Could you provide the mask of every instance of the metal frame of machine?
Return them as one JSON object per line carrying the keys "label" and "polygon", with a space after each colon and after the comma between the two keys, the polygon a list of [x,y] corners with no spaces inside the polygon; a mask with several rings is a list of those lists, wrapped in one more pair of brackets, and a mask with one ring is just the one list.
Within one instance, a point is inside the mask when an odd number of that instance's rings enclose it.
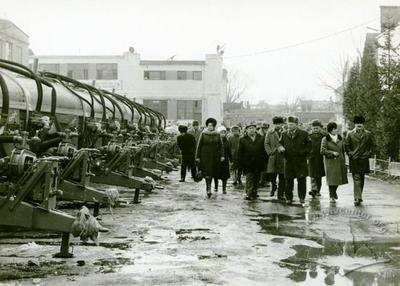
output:
{"label": "metal frame of machine", "polygon": [[150,141],[149,137],[162,131],[166,123],[165,117],[161,114],[115,93],[95,88],[64,76],[45,72],[37,74],[24,66],[10,61],[0,60],[1,115],[0,120],[0,175],[0,225],[15,226],[62,233],[61,250],[58,257],[70,257],[69,248],[69,235],[74,218],[55,209],[57,199],[95,203],[95,215],[99,210],[99,205],[108,201],[105,193],[90,186],[90,182],[109,184],[134,189],[134,202],[139,202],[139,190],[151,191],[155,186],[142,178],[148,176],[157,179],[163,178],[151,169],[157,169],[169,172],[174,168],[166,162],[177,162],[156,152],[167,149],[171,141],[165,140]]}

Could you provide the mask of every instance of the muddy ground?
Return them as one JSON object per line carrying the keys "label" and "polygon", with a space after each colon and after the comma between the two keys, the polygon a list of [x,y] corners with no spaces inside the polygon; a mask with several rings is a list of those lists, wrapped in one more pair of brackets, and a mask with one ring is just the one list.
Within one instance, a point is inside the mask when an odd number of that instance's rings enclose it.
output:
{"label": "muddy ground", "polygon": [[[313,200],[309,197],[305,208],[296,202],[290,207],[269,196],[269,188],[260,189],[260,199],[253,202],[245,201],[243,191],[228,185],[228,194],[214,193],[211,199],[206,199],[204,182],[198,183],[191,182],[178,183],[178,172],[168,174],[169,181],[164,184],[164,189],[143,195],[141,205],[130,204],[113,210],[113,214],[106,208],[102,209],[101,224],[111,230],[107,233],[101,233],[99,247],[92,243],[81,243],[77,237],[72,240],[73,259],[56,259],[51,256],[59,250],[60,240],[58,234],[43,234],[27,231],[7,231],[3,228],[0,234],[0,285],[232,285],[400,285],[400,186],[373,179],[367,179],[363,207],[353,207],[351,183],[338,189],[339,199],[335,206],[331,204],[327,196],[327,186],[323,187],[321,198]],[[77,210],[65,209],[73,215]]]}

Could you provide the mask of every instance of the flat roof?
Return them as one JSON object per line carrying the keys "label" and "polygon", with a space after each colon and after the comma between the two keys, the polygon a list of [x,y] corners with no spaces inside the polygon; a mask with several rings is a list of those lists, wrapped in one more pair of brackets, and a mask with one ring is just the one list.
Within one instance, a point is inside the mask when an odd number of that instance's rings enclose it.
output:
{"label": "flat roof", "polygon": [[169,60],[141,60],[140,63],[140,65],[205,65],[205,61],[196,61],[186,60],[188,61],[182,60],[176,60],[178,61],[173,60],[167,61]]}
{"label": "flat roof", "polygon": [[59,59],[64,59],[83,58],[93,58],[91,59],[98,58],[123,58],[123,55],[35,55],[30,57],[35,58],[40,58]]}

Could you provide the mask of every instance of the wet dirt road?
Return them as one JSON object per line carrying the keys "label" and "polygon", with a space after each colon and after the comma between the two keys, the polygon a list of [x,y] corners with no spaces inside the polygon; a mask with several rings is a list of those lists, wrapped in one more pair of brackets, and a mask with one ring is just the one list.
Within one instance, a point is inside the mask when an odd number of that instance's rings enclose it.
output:
{"label": "wet dirt road", "polygon": [[142,198],[142,203],[115,209],[113,216],[107,209],[102,209],[102,225],[110,229],[110,233],[101,233],[100,246],[80,243],[77,238],[72,239],[74,259],[56,259],[51,257],[59,248],[60,239],[51,235],[42,235],[30,232],[19,232],[17,237],[9,237],[9,233],[3,231],[0,236],[0,285],[214,285],[399,285],[400,281],[400,214],[399,207],[400,197],[399,186],[375,180],[367,180],[363,207],[357,208],[353,206],[351,184],[338,189],[339,201],[334,205],[330,204],[327,195],[327,187],[323,187],[321,199],[315,200],[308,199],[306,208],[297,204],[286,206],[269,197],[269,188],[261,189],[259,201],[251,202],[243,200],[243,191],[228,187],[228,194],[215,193],[210,200],[205,197],[204,182],[197,184],[193,182],[178,183],[178,174],[173,172],[163,190],[156,190]]}

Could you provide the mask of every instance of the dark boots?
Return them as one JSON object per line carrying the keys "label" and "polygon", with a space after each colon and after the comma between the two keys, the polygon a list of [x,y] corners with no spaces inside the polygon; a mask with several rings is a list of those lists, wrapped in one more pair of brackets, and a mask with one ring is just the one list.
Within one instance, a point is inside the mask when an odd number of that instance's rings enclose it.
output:
{"label": "dark boots", "polygon": [[222,180],[222,188],[223,194],[224,194],[228,193],[226,192],[227,180]]}
{"label": "dark boots", "polygon": [[206,184],[206,193],[209,199],[211,196],[211,188],[212,178],[208,177],[205,178]]}

